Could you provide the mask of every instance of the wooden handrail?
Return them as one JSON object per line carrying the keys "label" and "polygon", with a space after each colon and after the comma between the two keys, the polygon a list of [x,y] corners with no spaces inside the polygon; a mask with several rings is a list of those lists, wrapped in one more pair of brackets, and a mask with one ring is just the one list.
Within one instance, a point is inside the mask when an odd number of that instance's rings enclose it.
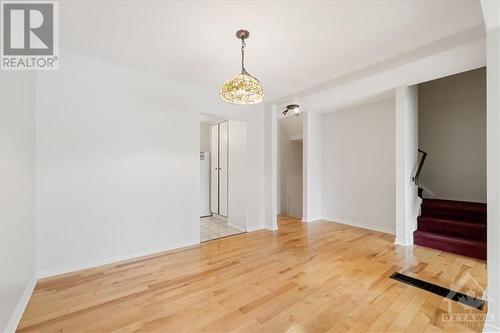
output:
{"label": "wooden handrail", "polygon": [[418,153],[422,153],[422,157],[419,162],[417,169],[413,177],[412,178],[412,182],[414,182],[418,187],[418,180],[424,163],[428,153],[422,150],[418,149]]}

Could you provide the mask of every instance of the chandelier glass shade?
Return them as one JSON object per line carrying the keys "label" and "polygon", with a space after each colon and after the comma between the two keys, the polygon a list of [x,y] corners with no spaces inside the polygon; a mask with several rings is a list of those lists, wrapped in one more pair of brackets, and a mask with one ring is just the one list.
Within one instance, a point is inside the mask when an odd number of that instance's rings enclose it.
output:
{"label": "chandelier glass shade", "polygon": [[236,75],[224,83],[221,88],[219,94],[222,99],[228,103],[244,105],[256,104],[262,102],[264,97],[263,89],[258,79],[249,74],[244,67],[244,57],[245,39],[249,37],[249,32],[245,30],[240,30],[235,34],[242,41],[241,54],[241,62],[242,68],[241,73]]}
{"label": "chandelier glass shade", "polygon": [[235,76],[223,84],[220,90],[220,96],[224,101],[235,104],[256,104],[262,102],[264,96],[263,89],[258,79],[255,78],[245,72],[243,72]]}

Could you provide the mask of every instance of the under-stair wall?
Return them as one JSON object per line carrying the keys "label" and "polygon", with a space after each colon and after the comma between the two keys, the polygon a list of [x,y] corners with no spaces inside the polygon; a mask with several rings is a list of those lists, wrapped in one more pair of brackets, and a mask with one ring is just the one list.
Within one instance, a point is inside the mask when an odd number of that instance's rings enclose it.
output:
{"label": "under-stair wall", "polygon": [[474,202],[486,202],[486,73],[485,68],[478,69],[419,84],[419,108],[418,112],[419,130],[419,148],[427,152],[428,156],[420,177],[420,183],[425,185],[435,196],[431,196],[424,190],[424,197]]}

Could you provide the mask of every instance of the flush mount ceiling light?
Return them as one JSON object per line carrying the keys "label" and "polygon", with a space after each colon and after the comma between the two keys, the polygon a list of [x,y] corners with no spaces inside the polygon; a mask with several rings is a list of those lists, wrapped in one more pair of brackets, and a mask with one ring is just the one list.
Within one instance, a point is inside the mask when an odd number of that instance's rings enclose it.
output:
{"label": "flush mount ceiling light", "polygon": [[244,49],[246,45],[245,41],[249,36],[249,32],[246,30],[238,30],[236,33],[236,37],[241,40],[241,73],[226,81],[222,86],[219,93],[221,98],[228,103],[248,105],[249,104],[256,104],[262,102],[264,94],[263,89],[258,79],[249,74],[244,67]]}
{"label": "flush mount ceiling light", "polygon": [[287,105],[286,110],[285,110],[282,112],[285,116],[289,112],[293,113],[295,116],[299,116],[301,111],[300,110],[300,106],[296,104],[290,104],[292,105]]}

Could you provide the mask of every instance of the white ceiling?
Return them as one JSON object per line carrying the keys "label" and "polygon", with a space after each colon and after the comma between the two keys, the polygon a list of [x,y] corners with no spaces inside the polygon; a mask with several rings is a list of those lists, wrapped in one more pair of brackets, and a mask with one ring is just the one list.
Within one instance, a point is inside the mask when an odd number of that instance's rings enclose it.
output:
{"label": "white ceiling", "polygon": [[234,34],[238,28],[248,29],[252,35],[247,42],[246,69],[262,81],[268,101],[291,95],[340,76],[402,54],[435,41],[483,25],[479,1],[297,1],[240,2],[216,1],[66,1],[61,3],[61,16],[60,33],[62,46],[80,53],[218,91],[221,83],[239,71],[240,45]]}

